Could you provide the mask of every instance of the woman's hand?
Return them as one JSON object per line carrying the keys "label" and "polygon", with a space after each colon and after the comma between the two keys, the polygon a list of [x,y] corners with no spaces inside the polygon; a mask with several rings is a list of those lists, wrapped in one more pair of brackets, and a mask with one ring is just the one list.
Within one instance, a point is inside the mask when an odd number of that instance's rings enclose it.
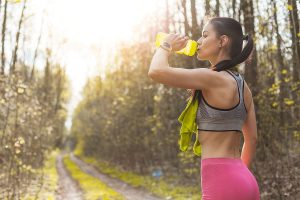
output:
{"label": "woman's hand", "polygon": [[166,37],[164,41],[169,43],[171,45],[172,49],[172,51],[178,51],[184,48],[187,44],[189,38],[187,37],[189,36],[183,36],[179,34],[174,34],[172,33],[170,34]]}

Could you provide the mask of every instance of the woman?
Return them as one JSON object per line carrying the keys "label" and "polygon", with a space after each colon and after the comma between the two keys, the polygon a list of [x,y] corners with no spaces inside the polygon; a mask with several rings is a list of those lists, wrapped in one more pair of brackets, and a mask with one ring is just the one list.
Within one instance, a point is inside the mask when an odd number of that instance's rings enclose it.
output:
{"label": "woman", "polygon": [[[170,34],[165,40],[161,48],[158,48],[151,62],[148,76],[155,81],[167,85],[180,88],[193,89],[193,96],[196,90],[200,90],[200,97],[197,115],[198,135],[198,139],[202,146],[201,165],[201,178],[202,200],[260,200],[260,192],[256,179],[249,169],[255,154],[257,135],[256,119],[252,95],[251,91],[241,75],[230,70],[247,59],[251,53],[253,46],[253,40],[247,35],[243,35],[241,24],[232,18],[220,17],[210,18],[203,28],[202,37],[198,39],[197,59],[202,60],[207,60],[211,63],[211,68],[199,68],[193,69],[175,68],[169,67],[168,61],[168,57],[173,51],[177,51],[183,48],[187,43],[188,38],[177,34]],[[239,144],[242,134],[244,138],[244,144],[241,154],[239,151]],[[244,39],[247,43],[243,49],[243,43]]]}

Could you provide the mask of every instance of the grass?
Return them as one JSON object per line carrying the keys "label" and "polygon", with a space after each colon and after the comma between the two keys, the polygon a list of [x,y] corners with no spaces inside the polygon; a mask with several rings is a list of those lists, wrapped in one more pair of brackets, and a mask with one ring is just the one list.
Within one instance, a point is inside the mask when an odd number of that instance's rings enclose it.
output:
{"label": "grass", "polygon": [[67,169],[70,173],[73,178],[77,181],[82,189],[84,194],[84,198],[87,200],[95,200],[100,198],[103,200],[113,200],[111,199],[118,200],[125,200],[124,196],[123,196],[98,179],[81,171],[81,169],[68,157],[70,156],[65,156],[63,160],[65,165]]}
{"label": "grass", "polygon": [[93,165],[100,171],[113,177],[121,180],[135,187],[140,187],[144,188],[150,192],[166,199],[179,200],[201,200],[201,194],[200,185],[194,186],[178,186],[167,183],[173,182],[167,177],[162,177],[161,179],[157,180],[150,176],[143,176],[127,171],[121,170],[116,167],[111,165],[108,163],[103,161],[99,161],[91,157],[86,157],[76,154],[75,155],[79,157],[86,162]]}
{"label": "grass", "polygon": [[[44,178],[42,187],[40,191],[37,195],[37,199],[50,200],[55,200],[55,192],[57,189],[58,175],[56,169],[56,156],[57,156],[59,152],[58,148],[50,153],[46,159],[43,169],[41,169],[35,170],[39,177],[44,170]],[[38,186],[35,184],[33,184],[29,186],[28,191],[26,191],[26,194],[22,194],[20,199],[23,200],[32,200],[36,199],[36,194],[38,191]],[[31,182],[34,183],[34,182],[35,181]]]}

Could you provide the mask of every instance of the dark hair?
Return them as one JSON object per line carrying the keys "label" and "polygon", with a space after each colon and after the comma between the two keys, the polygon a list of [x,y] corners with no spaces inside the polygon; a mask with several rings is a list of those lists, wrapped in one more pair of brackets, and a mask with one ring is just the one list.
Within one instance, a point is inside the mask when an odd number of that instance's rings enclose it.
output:
{"label": "dark hair", "polygon": [[[233,18],[225,17],[211,17],[213,18],[208,18],[208,23],[212,24],[213,27],[216,32],[218,37],[222,35],[226,35],[230,38],[231,42],[230,51],[229,53],[231,58],[230,60],[223,60],[218,63],[211,68],[216,71],[220,71],[228,69],[233,68],[237,65],[247,60],[251,53],[253,49],[253,39],[248,35],[243,35],[242,27],[240,23],[234,19]],[[193,89],[189,89],[188,92],[190,93],[190,97],[188,99],[195,96],[195,92],[197,92]],[[246,40],[247,42],[244,48],[243,47],[243,41]]]}
{"label": "dark hair", "polygon": [[[216,71],[220,71],[231,68],[247,60],[251,53],[253,49],[253,42],[252,38],[248,35],[243,35],[242,28],[241,24],[239,22],[232,18],[226,17],[214,17],[208,20],[208,22],[214,27],[214,29],[219,37],[222,35],[227,35],[231,40],[231,45],[229,55],[230,53],[231,60],[223,60],[216,64],[214,67]],[[247,43],[243,49],[243,40],[247,40]]]}

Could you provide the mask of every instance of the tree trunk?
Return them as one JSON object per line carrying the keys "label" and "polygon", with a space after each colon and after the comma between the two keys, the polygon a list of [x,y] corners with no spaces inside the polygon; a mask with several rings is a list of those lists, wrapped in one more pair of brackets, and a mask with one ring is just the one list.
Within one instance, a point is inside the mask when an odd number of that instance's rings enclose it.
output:
{"label": "tree trunk", "polygon": [[205,0],[205,15],[208,15],[208,17],[211,13],[210,1],[209,0]]}
{"label": "tree trunk", "polygon": [[244,18],[244,23],[245,33],[243,34],[249,34],[254,40],[253,53],[252,51],[251,63],[245,62],[245,78],[250,88],[251,87],[252,88],[252,92],[253,96],[256,96],[258,92],[257,77],[257,56],[255,44],[254,17],[253,2],[250,0],[246,0],[241,2],[242,4],[241,6]]}
{"label": "tree trunk", "polygon": [[218,18],[220,15],[220,4],[219,0],[216,0],[216,6],[215,10],[215,14]]}
{"label": "tree trunk", "polygon": [[[191,8],[192,24],[191,32],[192,34],[192,39],[197,41],[201,35],[200,29],[197,21],[197,17],[196,4],[195,0],[191,0],[190,2],[191,4]],[[198,61],[195,56],[194,58],[193,56],[192,63],[193,67],[196,68],[197,66]]]}
{"label": "tree trunk", "polygon": [[40,44],[42,33],[44,21],[44,14],[42,19],[41,26],[41,27],[38,39],[37,44],[34,55],[32,67],[29,80],[32,81],[33,77],[34,77],[35,63],[37,58],[39,46]]}
{"label": "tree trunk", "polygon": [[[290,29],[292,38],[292,52],[293,72],[293,83],[296,84],[300,79],[300,68],[299,70],[300,64],[300,44],[299,40],[298,33],[300,33],[299,26],[299,17],[298,17],[296,1],[294,0],[288,0],[288,4],[292,6],[292,9],[289,9]],[[292,93],[293,99],[295,103],[295,105],[299,105],[300,103],[299,99],[297,97],[297,90],[293,90]],[[294,124],[300,117],[300,109],[297,107],[295,107],[294,112],[295,117],[294,118]]]}
{"label": "tree trunk", "polygon": [[[287,3],[293,7],[291,8],[293,9],[289,10],[290,24],[290,29],[292,36],[292,40],[293,56],[294,60],[293,61],[293,69],[294,69],[296,73],[294,73],[296,80],[299,80],[300,78],[300,68],[299,70],[300,62],[300,40],[298,34],[300,34],[299,25],[299,17],[297,11],[297,7],[296,0],[288,0],[289,3]],[[298,67],[298,68],[296,67],[297,65]]]}
{"label": "tree trunk", "polygon": [[7,12],[7,2],[8,4],[7,0],[5,0],[4,9],[3,17],[2,30],[2,43],[1,60],[1,74],[4,74],[5,68],[5,40],[6,28]]}
{"label": "tree trunk", "polygon": [[191,10],[192,22],[192,26],[191,30],[192,34],[192,38],[195,40],[197,40],[200,36],[199,25],[198,27],[197,17],[196,4],[195,0],[191,0]]}
{"label": "tree trunk", "polygon": [[18,26],[18,30],[16,36],[15,46],[13,54],[12,61],[10,68],[10,73],[14,73],[15,69],[15,65],[17,60],[17,53],[19,45],[19,43],[20,33],[24,17],[24,12],[26,8],[26,1],[28,0],[24,0],[24,2],[21,15]]}
{"label": "tree trunk", "polygon": [[232,6],[233,14],[232,16],[235,20],[236,18],[236,0],[232,0]]}
{"label": "tree trunk", "polygon": [[278,75],[280,83],[278,84],[280,84],[279,88],[280,88],[279,96],[280,114],[280,122],[281,126],[287,125],[288,119],[290,119],[289,113],[286,107],[284,102],[284,98],[288,98],[288,89],[289,89],[287,84],[285,81],[285,79],[289,73],[289,70],[284,63],[283,57],[281,51],[281,37],[279,31],[276,8],[276,3],[272,0],[272,2],[274,10],[274,26],[276,34],[277,53],[278,67]]}
{"label": "tree trunk", "polygon": [[[259,105],[258,100],[256,97],[258,94],[259,82],[258,84],[257,61],[257,55],[255,43],[255,36],[254,17],[254,13],[253,4],[252,0],[245,0],[240,2],[240,11],[243,12],[245,34],[249,34],[249,36],[253,38],[254,43],[253,46],[253,50],[251,54],[250,53],[251,59],[250,57],[251,62],[248,62],[248,61],[244,63],[245,69],[245,76],[244,74],[245,79],[251,90],[255,107],[256,110],[259,110]],[[257,115],[257,119],[258,123],[260,121],[259,116],[260,115]]]}
{"label": "tree trunk", "polygon": [[190,27],[188,22],[187,13],[186,4],[186,0],[182,0],[181,3],[182,8],[183,8],[184,24],[185,35],[188,36],[190,31]]}
{"label": "tree trunk", "polygon": [[165,18],[166,16],[164,28],[164,32],[169,33],[169,27],[170,21],[169,8],[169,4],[168,0],[165,0],[166,6],[166,13],[164,14],[166,14]]}

